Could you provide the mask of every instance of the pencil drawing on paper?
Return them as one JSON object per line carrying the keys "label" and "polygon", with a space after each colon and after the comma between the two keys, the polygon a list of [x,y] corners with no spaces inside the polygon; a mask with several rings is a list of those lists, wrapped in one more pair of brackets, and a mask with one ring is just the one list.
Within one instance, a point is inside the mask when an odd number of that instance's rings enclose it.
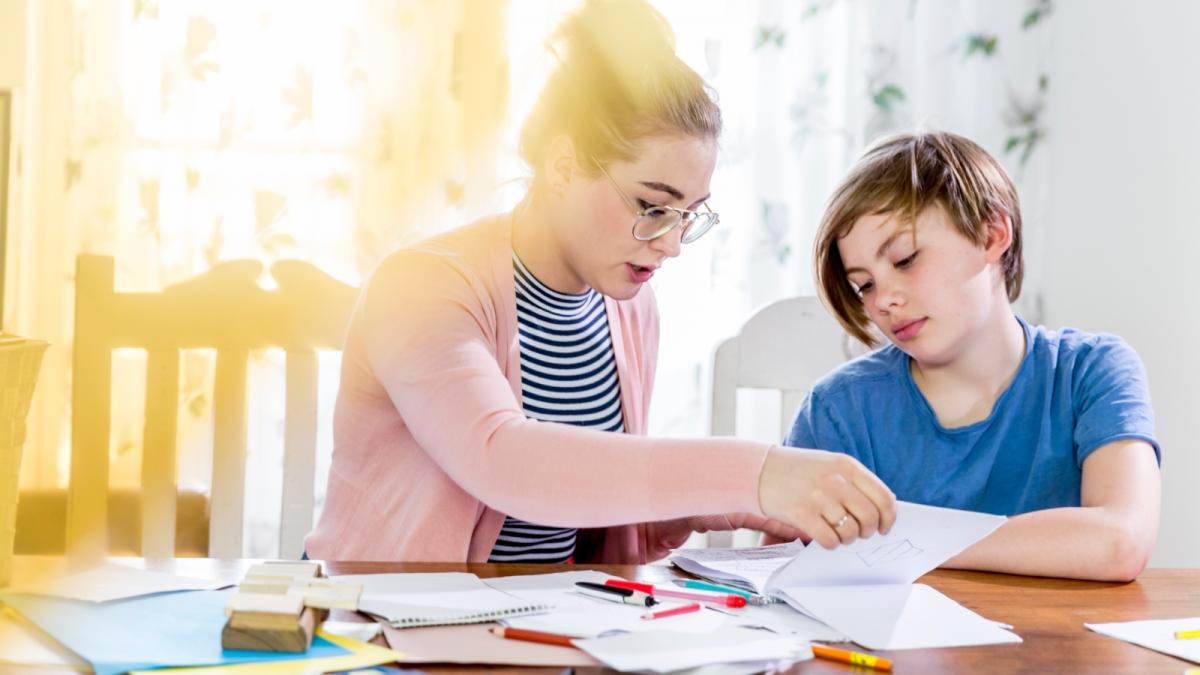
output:
{"label": "pencil drawing on paper", "polygon": [[869,567],[894,563],[923,554],[924,550],[916,546],[908,538],[900,541],[882,545],[867,551],[856,553],[865,566]]}

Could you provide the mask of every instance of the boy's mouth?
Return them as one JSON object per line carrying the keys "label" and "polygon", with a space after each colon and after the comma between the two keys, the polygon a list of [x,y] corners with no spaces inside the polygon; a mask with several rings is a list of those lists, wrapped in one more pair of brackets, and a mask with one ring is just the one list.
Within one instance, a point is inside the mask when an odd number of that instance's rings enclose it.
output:
{"label": "boy's mouth", "polygon": [[928,317],[923,318],[904,321],[894,324],[891,328],[892,334],[899,340],[903,342],[915,338],[922,328]]}

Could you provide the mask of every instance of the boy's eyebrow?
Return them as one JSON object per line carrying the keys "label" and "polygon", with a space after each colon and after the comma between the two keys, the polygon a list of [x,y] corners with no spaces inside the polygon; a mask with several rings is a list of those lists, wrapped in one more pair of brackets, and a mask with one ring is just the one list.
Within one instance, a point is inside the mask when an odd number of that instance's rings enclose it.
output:
{"label": "boy's eyebrow", "polygon": [[[876,254],[875,259],[882,258],[888,249],[898,237],[911,231],[912,227],[904,227],[892,233],[878,248]],[[854,272],[866,272],[861,268],[855,267],[845,269],[846,274]]]}

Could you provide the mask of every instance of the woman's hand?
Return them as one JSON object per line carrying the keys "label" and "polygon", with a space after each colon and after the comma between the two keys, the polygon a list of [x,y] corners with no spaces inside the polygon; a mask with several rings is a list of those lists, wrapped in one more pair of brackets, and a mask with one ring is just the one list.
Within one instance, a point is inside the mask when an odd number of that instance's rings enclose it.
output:
{"label": "woman's hand", "polygon": [[849,455],[824,451],[775,446],[769,451],[760,475],[759,486],[760,508],[768,517],[800,530],[827,549],[871,536],[876,532],[887,533],[895,519],[895,496],[882,481]]}
{"label": "woman's hand", "polygon": [[789,542],[799,538],[806,538],[803,532],[782,522],[761,516],[746,513],[727,514],[689,517],[647,524],[647,538],[646,553],[648,561],[658,560],[683,545],[692,533],[703,533],[713,531],[725,531],[745,528],[762,531],[766,536]]}

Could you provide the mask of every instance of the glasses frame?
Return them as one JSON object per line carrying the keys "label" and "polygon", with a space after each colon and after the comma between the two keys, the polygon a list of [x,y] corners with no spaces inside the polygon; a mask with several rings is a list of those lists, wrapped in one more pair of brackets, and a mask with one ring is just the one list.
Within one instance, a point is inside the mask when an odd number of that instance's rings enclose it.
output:
{"label": "glasses frame", "polygon": [[[681,238],[682,243],[691,243],[696,241],[718,224],[720,220],[719,214],[711,209],[706,201],[703,206],[705,211],[694,211],[678,208],[663,204],[656,204],[648,209],[640,209],[635,201],[630,198],[619,186],[615,180],[598,160],[592,159],[607,179],[626,205],[635,213],[636,217],[631,229],[631,234],[637,241],[651,241],[666,235],[678,227],[684,226],[683,234]],[[651,209],[665,209],[678,214],[679,218],[674,224],[661,232],[649,237],[642,237],[637,235],[637,226],[641,219],[648,216]],[[713,222],[707,228],[694,238],[688,240],[687,233],[692,223],[702,216],[711,216]]]}

